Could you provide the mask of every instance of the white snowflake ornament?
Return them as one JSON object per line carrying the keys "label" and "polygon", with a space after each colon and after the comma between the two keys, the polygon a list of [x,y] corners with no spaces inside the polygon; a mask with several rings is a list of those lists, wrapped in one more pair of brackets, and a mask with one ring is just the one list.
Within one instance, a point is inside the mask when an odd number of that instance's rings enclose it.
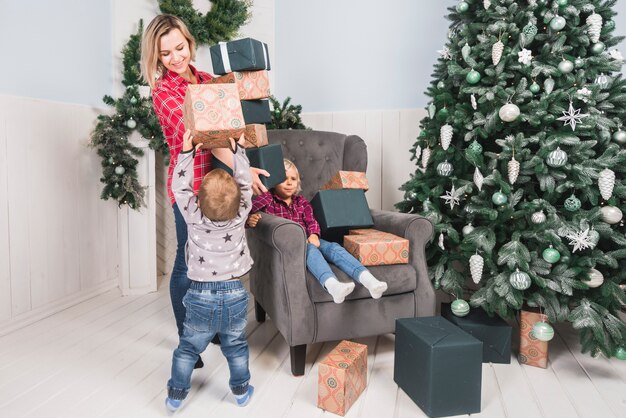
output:
{"label": "white snowflake ornament", "polygon": [[583,88],[576,91],[576,93],[579,99],[586,103],[587,103],[592,93],[593,92],[586,87],[583,87]]}
{"label": "white snowflake ornament", "polygon": [[565,236],[570,240],[569,245],[573,246],[572,252],[588,249],[586,248],[593,248],[595,245],[592,239],[589,234],[590,231],[588,227],[584,230],[580,231],[574,231],[570,232]]}
{"label": "white snowflake ornament", "polygon": [[519,62],[525,65],[530,65],[530,64],[532,60],[532,51],[525,48],[518,52],[518,62]]}
{"label": "white snowflake ornament", "polygon": [[571,101],[570,100],[568,112],[563,111],[563,116],[556,119],[564,122],[564,126],[569,124],[573,131],[575,131],[576,125],[577,123],[581,123],[581,119],[590,115],[588,114],[581,114],[581,109],[574,109]]}
{"label": "white snowflake ornament", "polygon": [[451,60],[452,58],[449,48],[446,46],[444,46],[443,49],[437,51],[441,57],[442,58],[446,60]]}
{"label": "white snowflake ornament", "polygon": [[444,200],[445,204],[447,204],[451,206],[449,207],[453,210],[455,205],[459,205],[460,203],[460,197],[457,190],[456,190],[454,185],[453,185],[450,191],[445,191],[445,195],[441,195],[440,198]]}
{"label": "white snowflake ornament", "polygon": [[616,49],[613,49],[608,52],[609,56],[615,60],[619,61],[623,61],[624,59],[624,58],[620,51]]}

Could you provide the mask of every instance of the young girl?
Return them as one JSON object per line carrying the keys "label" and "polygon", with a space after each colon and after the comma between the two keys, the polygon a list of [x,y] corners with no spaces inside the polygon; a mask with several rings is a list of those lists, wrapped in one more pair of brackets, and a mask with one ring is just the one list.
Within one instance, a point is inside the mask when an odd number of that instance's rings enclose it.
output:
{"label": "young girl", "polygon": [[332,243],[319,238],[320,232],[320,227],[313,214],[313,210],[308,200],[298,194],[301,190],[300,176],[296,166],[290,160],[284,159],[286,180],[270,191],[257,196],[253,201],[251,212],[247,222],[248,227],[255,227],[261,218],[260,211],[288,219],[298,223],[304,228],[308,237],[307,242],[306,260],[307,268],[320,283],[331,295],[335,303],[342,303],[347,295],[354,290],[356,284],[340,282],[335,276],[327,262],[331,262],[348,275],[356,282],[361,284],[367,288],[374,299],[379,299],[387,289],[387,284],[378,280],[355,258],[337,243]]}

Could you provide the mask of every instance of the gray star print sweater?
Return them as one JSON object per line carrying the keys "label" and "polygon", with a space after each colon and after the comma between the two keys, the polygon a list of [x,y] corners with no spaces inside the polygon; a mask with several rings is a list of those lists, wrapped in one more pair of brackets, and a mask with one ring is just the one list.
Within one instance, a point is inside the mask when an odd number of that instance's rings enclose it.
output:
{"label": "gray star print sweater", "polygon": [[250,256],[247,244],[244,226],[251,208],[252,188],[252,178],[250,172],[250,164],[242,146],[238,146],[237,151],[234,155],[234,165],[233,169],[234,177],[241,190],[240,210],[236,218],[226,221],[213,221],[205,217],[200,210],[197,197],[193,191],[193,171],[194,152],[181,152],[173,174],[172,189],[178,206],[188,225],[188,240],[186,246],[186,258],[188,269],[188,276],[191,280],[204,282],[213,281],[222,281],[240,277],[249,271],[253,262]]}

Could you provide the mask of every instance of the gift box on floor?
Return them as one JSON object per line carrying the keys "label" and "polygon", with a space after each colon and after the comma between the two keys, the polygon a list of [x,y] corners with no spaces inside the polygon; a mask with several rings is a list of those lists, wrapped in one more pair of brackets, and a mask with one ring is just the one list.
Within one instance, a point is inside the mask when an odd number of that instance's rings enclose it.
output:
{"label": "gift box on floor", "polygon": [[235,84],[189,84],[187,89],[183,105],[183,116],[185,127],[191,130],[195,144],[202,142],[204,148],[230,147],[230,138],[238,139],[244,131],[245,127],[241,104]]}
{"label": "gift box on floor", "polygon": [[262,99],[270,96],[269,76],[266,70],[260,71],[249,71],[233,72],[211,79],[209,83],[214,84],[231,83],[236,85],[239,93],[240,100]]}
{"label": "gift box on floor", "polygon": [[258,100],[241,100],[241,106],[244,120],[246,124],[258,124],[267,123],[271,122],[271,114],[269,104],[269,100],[262,99]]}
{"label": "gift box on floor", "polygon": [[355,402],[366,386],[367,380],[367,346],[344,340],[336,347],[318,364],[318,399],[317,406],[327,411],[343,416]]}
{"label": "gift box on floor", "polygon": [[548,358],[548,342],[536,339],[532,333],[533,326],[538,322],[547,321],[547,316],[537,311],[526,310],[530,308],[525,308],[520,311],[520,348],[519,361],[520,363],[542,368],[547,368]]}
{"label": "gift box on floor", "polygon": [[394,380],[399,386],[428,416],[435,417],[476,413],[480,412],[481,398],[482,354],[482,343],[478,340],[440,316],[432,317],[409,318],[396,320],[395,356],[394,361]]}
{"label": "gift box on floor", "polygon": [[498,316],[491,317],[481,308],[472,308],[467,316],[461,317],[456,316],[452,312],[450,303],[443,303],[441,306],[441,315],[454,324],[479,340],[483,342],[483,362],[500,363],[509,364],[511,357],[511,342],[512,328],[508,323]]}
{"label": "gift box on floor", "polygon": [[269,189],[280,183],[282,183],[286,178],[282,149],[280,144],[273,144],[257,148],[247,148],[246,153],[249,159],[251,166],[263,169],[270,173],[270,177],[267,177],[260,175],[261,182]]}
{"label": "gift box on floor", "polygon": [[352,171],[339,171],[333,175],[329,181],[321,187],[321,190],[336,189],[361,189],[367,191],[369,187],[365,173]]}
{"label": "gift box on floor", "polygon": [[221,42],[210,47],[210,52],[213,69],[214,74],[225,74],[233,71],[254,70],[271,70],[267,44],[251,38],[245,38],[228,42]]}
{"label": "gift box on floor", "polygon": [[348,235],[344,236],[343,247],[365,266],[400,264],[407,264],[409,257],[409,242],[406,238],[399,237],[389,233],[373,233],[362,235]]}
{"label": "gift box on floor", "polygon": [[266,126],[262,124],[252,124],[250,125],[246,125],[244,135],[245,141],[243,146],[246,148],[256,148],[268,145],[268,139]]}
{"label": "gift box on floor", "polygon": [[338,190],[321,190],[312,198],[311,203],[314,211],[314,215],[320,226],[323,233],[328,230],[367,227],[373,225],[373,220],[363,190],[355,189],[342,189]]}

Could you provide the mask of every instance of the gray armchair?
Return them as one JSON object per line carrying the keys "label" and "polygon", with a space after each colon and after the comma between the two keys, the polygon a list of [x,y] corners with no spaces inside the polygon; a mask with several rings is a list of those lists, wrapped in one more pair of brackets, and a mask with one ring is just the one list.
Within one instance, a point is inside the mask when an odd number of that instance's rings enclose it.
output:
{"label": "gray armchair", "polygon": [[[304,374],[306,345],[311,343],[363,337],[393,332],[396,318],[435,315],[435,292],[427,274],[424,250],[433,233],[432,223],[421,216],[372,209],[374,228],[407,238],[410,242],[409,264],[368,267],[373,275],[388,284],[388,289],[381,299],[374,300],[363,286],[358,285],[342,304],[335,304],[330,296],[307,270],[305,262],[306,236],[304,229],[297,223],[265,213],[256,228],[248,230],[248,241],[254,262],[250,275],[250,288],[255,300],[256,319],[263,323],[267,312],[290,347],[291,367],[293,375]],[[300,171],[304,196],[310,200],[321,186],[338,170],[365,171],[367,164],[367,150],[364,141],[358,136],[329,132],[298,130],[269,130],[269,142],[282,144],[284,156],[294,162]],[[339,280],[349,282],[350,278],[331,265]]]}

